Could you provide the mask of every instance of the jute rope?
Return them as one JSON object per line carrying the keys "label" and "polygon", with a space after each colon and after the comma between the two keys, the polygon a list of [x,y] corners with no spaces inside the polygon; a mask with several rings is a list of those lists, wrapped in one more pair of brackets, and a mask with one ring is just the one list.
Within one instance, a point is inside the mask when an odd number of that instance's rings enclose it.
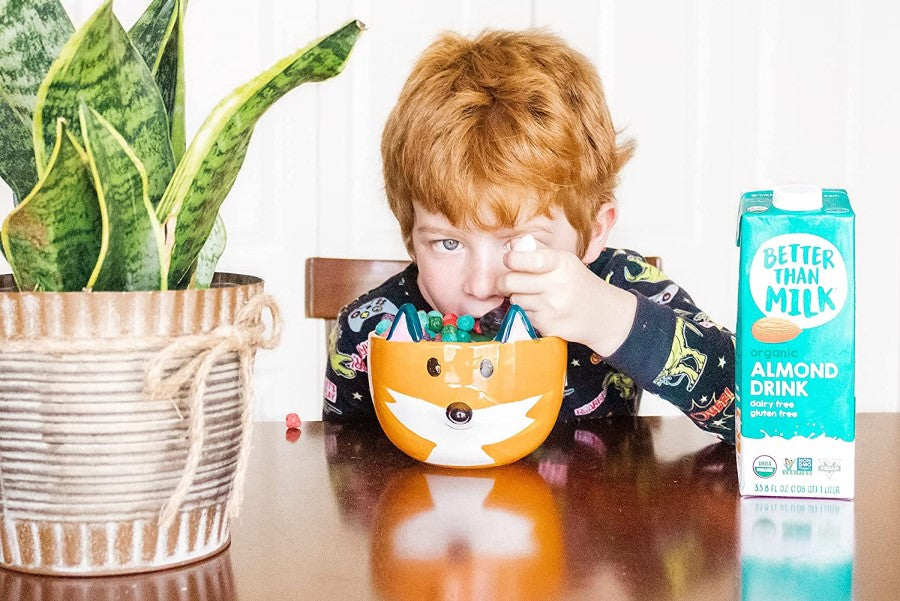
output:
{"label": "jute rope", "polygon": [[[164,532],[170,527],[194,479],[202,454],[205,432],[205,410],[203,401],[207,379],[213,366],[226,354],[236,352],[239,358],[242,407],[242,438],[230,497],[227,504],[227,515],[234,517],[238,515],[242,500],[252,432],[252,375],[255,351],[259,348],[271,349],[278,345],[281,333],[281,319],[279,307],[271,296],[261,293],[250,299],[237,313],[234,323],[220,326],[207,333],[176,338],[158,353],[149,366],[145,380],[145,390],[152,399],[172,398],[186,383],[191,382],[188,400],[190,412],[187,436],[189,449],[185,467],[175,491],[160,512],[159,527]],[[267,308],[271,315],[271,333],[267,336],[261,314]]]}

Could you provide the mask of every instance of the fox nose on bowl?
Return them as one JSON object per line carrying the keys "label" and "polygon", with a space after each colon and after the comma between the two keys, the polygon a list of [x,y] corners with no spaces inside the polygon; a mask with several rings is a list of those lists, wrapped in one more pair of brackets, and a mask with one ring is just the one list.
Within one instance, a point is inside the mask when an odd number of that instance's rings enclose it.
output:
{"label": "fox nose on bowl", "polygon": [[470,406],[463,402],[456,402],[449,404],[446,410],[447,417],[453,424],[462,425],[468,423],[472,417],[472,410]]}

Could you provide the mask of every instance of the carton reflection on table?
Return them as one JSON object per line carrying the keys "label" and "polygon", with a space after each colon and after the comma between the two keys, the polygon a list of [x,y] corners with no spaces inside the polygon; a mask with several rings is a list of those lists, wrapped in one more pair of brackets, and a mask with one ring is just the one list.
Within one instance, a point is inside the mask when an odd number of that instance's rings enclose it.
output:
{"label": "carton reflection on table", "polygon": [[758,601],[772,599],[787,601],[801,601],[825,599],[832,601],[849,601],[852,597],[852,579],[854,552],[854,507],[851,501],[817,499],[757,498],[742,498],[740,504],[742,601]]}

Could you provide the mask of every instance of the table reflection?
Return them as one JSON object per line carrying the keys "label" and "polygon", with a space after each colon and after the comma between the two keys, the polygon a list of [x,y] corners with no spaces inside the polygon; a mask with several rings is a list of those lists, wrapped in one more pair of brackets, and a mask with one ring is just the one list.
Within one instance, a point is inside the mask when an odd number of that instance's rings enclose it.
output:
{"label": "table reflection", "polygon": [[852,578],[854,555],[854,506],[852,501],[812,499],[744,498],[740,502],[742,601],[757,601],[767,599],[779,599],[795,601],[827,599],[831,601],[851,600],[852,596]]}
{"label": "table reflection", "polygon": [[735,571],[737,487],[733,446],[717,444],[664,461],[654,453],[654,419],[621,418],[558,426],[540,448],[516,464],[488,470],[456,470],[420,464],[396,450],[376,427],[326,425],[325,436],[331,486],[345,521],[370,534],[372,580],[384,598],[534,599],[567,597],[567,591],[588,589],[620,592],[623,597],[664,598],[706,588],[715,580],[720,589]]}
{"label": "table reflection", "polygon": [[24,601],[137,601],[145,600],[188,601],[236,601],[234,578],[228,549],[208,559],[181,567],[154,572],[117,576],[89,577],[55,577],[21,573],[0,568],[0,599]]}
{"label": "table reflection", "polygon": [[466,472],[413,467],[393,475],[379,502],[371,537],[371,563],[373,580],[380,593],[387,599],[551,599],[556,597],[562,581],[563,546],[560,514],[549,487],[538,474],[524,466],[514,466]]}

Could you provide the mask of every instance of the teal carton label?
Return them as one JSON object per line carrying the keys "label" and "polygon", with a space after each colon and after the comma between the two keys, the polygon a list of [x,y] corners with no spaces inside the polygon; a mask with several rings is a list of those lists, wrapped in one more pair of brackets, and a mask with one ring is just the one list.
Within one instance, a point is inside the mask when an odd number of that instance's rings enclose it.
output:
{"label": "teal carton label", "polygon": [[816,203],[822,205],[810,210],[789,210],[774,203],[772,191],[747,193],[741,199],[739,228],[740,262],[736,384],[739,470],[742,495],[853,497],[853,445],[855,436],[854,361],[855,298],[854,291],[854,215],[844,190],[824,190]]}

